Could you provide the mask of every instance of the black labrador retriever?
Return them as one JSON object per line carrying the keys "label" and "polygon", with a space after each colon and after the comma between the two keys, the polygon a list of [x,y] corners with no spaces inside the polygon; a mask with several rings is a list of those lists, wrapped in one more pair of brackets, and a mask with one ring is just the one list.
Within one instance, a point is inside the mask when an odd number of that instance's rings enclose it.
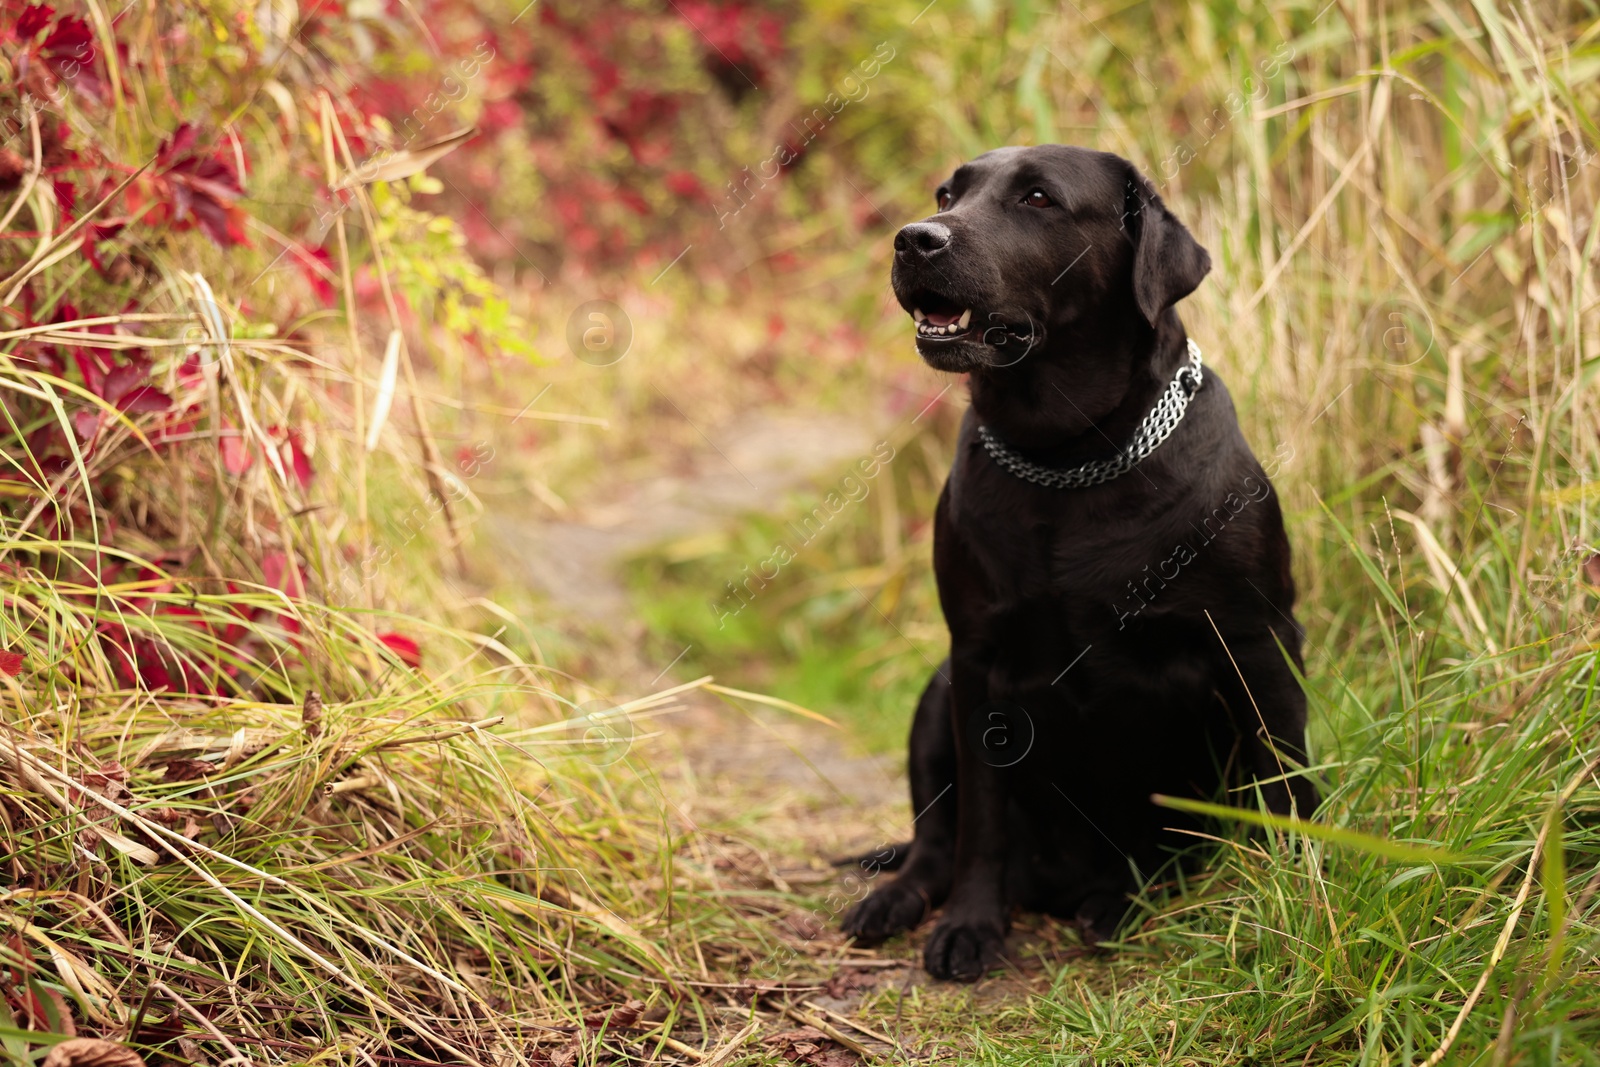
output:
{"label": "black labrador retriever", "polygon": [[934,977],[974,980],[999,958],[1013,906],[1076,919],[1090,940],[1110,940],[1130,908],[1130,893],[1187,844],[1197,823],[1151,802],[1152,793],[1211,799],[1251,779],[1272,812],[1311,814],[1319,796],[1302,772],[1305,709],[1289,547],[1267,475],[1242,436],[1228,392],[1188,338],[1173,305],[1196,288],[1210,268],[1209,256],[1128,160],[1067,145],[994,150],[959,168],[937,192],[937,213],[898,232],[892,278],[895,296],[914,320],[919,354],[935,369],[968,374],[971,402],[935,519],[934,566],[952,649],[920,700],[909,740],[915,841],[900,848],[899,874],[852,908],[843,929],[869,945],[916,925],[938,906],[945,910],[925,949],[925,966]]}

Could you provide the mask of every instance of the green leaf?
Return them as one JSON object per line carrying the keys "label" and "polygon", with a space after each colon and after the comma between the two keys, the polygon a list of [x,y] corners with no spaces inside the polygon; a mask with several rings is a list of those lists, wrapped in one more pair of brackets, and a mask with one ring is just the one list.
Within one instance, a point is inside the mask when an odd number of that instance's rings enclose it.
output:
{"label": "green leaf", "polygon": [[1546,913],[1550,936],[1545,982],[1547,986],[1555,981],[1560,973],[1567,912],[1566,879],[1567,870],[1563,830],[1563,807],[1557,802],[1547,817],[1541,877],[1542,888],[1547,907]]}
{"label": "green leaf", "polygon": [[1396,861],[1414,864],[1460,864],[1467,858],[1439,848],[1403,844],[1349,829],[1248,809],[1156,794],[1151,798],[1156,805],[1221,819],[1248,822],[1268,828],[1297,833],[1333,844],[1343,845]]}

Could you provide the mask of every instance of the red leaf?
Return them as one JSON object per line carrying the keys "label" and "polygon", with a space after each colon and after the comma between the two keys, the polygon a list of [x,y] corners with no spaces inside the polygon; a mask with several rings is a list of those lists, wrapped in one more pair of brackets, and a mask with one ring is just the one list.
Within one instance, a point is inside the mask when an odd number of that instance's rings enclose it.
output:
{"label": "red leaf", "polygon": [[152,412],[168,410],[171,406],[171,399],[164,393],[147,384],[136,388],[125,394],[116,404],[123,412]]}
{"label": "red leaf", "polygon": [[239,431],[232,431],[220,439],[219,445],[225,470],[235,476],[241,475],[250,467],[254,460],[253,452]]}
{"label": "red leaf", "polygon": [[116,403],[133,390],[148,374],[148,368],[136,360],[113,369],[105,375],[99,392],[102,398],[112,403]]}
{"label": "red leaf", "polygon": [[24,663],[24,656],[20,653],[9,650],[0,650],[0,672],[8,676],[15,677],[19,675]]}
{"label": "red leaf", "polygon": [[694,174],[684,171],[675,171],[665,175],[664,182],[667,189],[676,196],[697,199],[705,199],[705,193],[701,183]]}
{"label": "red leaf", "polygon": [[10,148],[0,148],[0,190],[10,190],[18,187],[28,167],[23,158]]}
{"label": "red leaf", "polygon": [[315,473],[310,462],[301,445],[299,434],[291,431],[287,445],[287,449],[289,453],[290,467],[298,483],[303,490],[309,488]]}
{"label": "red leaf", "polygon": [[90,391],[103,398],[105,391],[105,381],[110,368],[102,354],[89,349],[75,348],[72,352],[73,359],[79,370],[85,385]]}
{"label": "red leaf", "polygon": [[45,53],[81,59],[92,54],[93,33],[89,25],[83,18],[72,15],[63,15],[43,43]]}
{"label": "red leaf", "polygon": [[104,223],[92,222],[87,228],[87,235],[83,248],[85,255],[97,270],[105,270],[100,257],[99,244],[117,236],[127,225],[126,219],[116,219]]}
{"label": "red leaf", "polygon": [[221,247],[248,243],[241,221],[243,213],[233,204],[244,192],[232,165],[219,154],[206,155],[194,150],[199,131],[190,123],[180,125],[158,151],[157,160],[161,167],[160,174],[169,197],[174,221],[182,223],[191,220]]}
{"label": "red leaf", "polygon": [[51,182],[53,191],[61,208],[64,223],[69,223],[74,220],[77,201],[77,190],[73,183],[65,179],[53,178]]}
{"label": "red leaf", "polygon": [[378,635],[378,640],[397,656],[405,664],[414,668],[420,667],[421,662],[419,645],[413,640],[393,632],[387,632]]}
{"label": "red leaf", "polygon": [[284,552],[274,551],[263,556],[262,567],[265,584],[281,591],[294,598],[302,599],[306,596],[304,576],[298,564],[291,562]]}
{"label": "red leaf", "polygon": [[87,441],[93,439],[98,432],[102,419],[102,413],[97,409],[80,409],[71,415],[73,425],[80,437]]}
{"label": "red leaf", "polygon": [[306,248],[297,246],[292,249],[297,263],[319,300],[325,305],[331,306],[336,300],[337,296],[331,280],[335,276],[330,251],[324,246]]}
{"label": "red leaf", "polygon": [[169,138],[164,141],[158,151],[156,162],[164,168],[192,149],[198,137],[198,129],[192,124],[186,122],[180,124]]}
{"label": "red leaf", "polygon": [[63,15],[42,43],[39,50],[40,57],[60,81],[71,83],[97,99],[104,99],[105,86],[94,66],[96,54],[93,31],[85,20],[77,16]]}
{"label": "red leaf", "polygon": [[17,39],[24,40],[30,39],[46,26],[55,13],[53,8],[43,3],[26,8],[19,17],[16,26]]}

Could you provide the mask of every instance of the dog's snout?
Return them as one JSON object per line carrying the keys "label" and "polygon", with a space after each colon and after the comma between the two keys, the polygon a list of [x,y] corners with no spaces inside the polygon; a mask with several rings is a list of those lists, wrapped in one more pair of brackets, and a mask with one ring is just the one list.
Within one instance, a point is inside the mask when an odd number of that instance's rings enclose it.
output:
{"label": "dog's snout", "polygon": [[948,226],[938,222],[925,221],[907,225],[898,232],[895,238],[894,245],[896,252],[902,256],[918,254],[925,258],[930,258],[945,251],[951,243],[952,234]]}

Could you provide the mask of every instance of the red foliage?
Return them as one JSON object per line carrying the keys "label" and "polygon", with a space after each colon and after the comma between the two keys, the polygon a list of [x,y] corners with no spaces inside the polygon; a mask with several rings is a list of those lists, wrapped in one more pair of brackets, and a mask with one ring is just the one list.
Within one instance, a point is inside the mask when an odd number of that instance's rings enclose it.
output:
{"label": "red foliage", "polygon": [[229,475],[240,476],[250,467],[254,460],[254,455],[240,430],[227,425],[220,437],[218,443],[224,468]]}
{"label": "red foliage", "polygon": [[56,9],[43,4],[21,6],[12,2],[0,6],[0,40],[12,40],[22,46],[12,59],[17,84],[37,96],[52,97],[57,86],[67,84],[99,102],[106,96],[106,85],[100,73],[92,28],[82,17],[64,14],[52,23]]}
{"label": "red foliage", "polygon": [[266,431],[277,446],[284,468],[295,480],[302,489],[308,489],[314,477],[314,471],[305,451],[302,434],[296,429],[272,426]]}
{"label": "red foliage", "polygon": [[307,248],[297,244],[291,246],[289,250],[302,274],[310,285],[318,300],[326,306],[333,306],[337,300],[337,294],[332,284],[335,274],[330,251],[323,245]]}
{"label": "red foliage", "polygon": [[262,561],[262,567],[265,584],[284,593],[293,598],[305,598],[305,577],[303,569],[296,563],[292,563],[284,552],[275,551],[267,554]]}
{"label": "red foliage", "polygon": [[[11,462],[0,466],[8,491],[0,496],[0,514],[9,519],[30,513],[30,534],[59,539],[116,541],[122,524],[139,523],[141,533],[159,543],[174,533],[139,511],[121,456],[137,449],[179,450],[174,464],[210,471],[212,439],[228,475],[243,476],[259,458],[282,470],[302,493],[317,478],[306,432],[294,425],[270,425],[249,437],[204,401],[210,369],[200,352],[162,363],[156,380],[150,355],[111,338],[142,331],[144,325],[86,325],[83,320],[114,312],[152,311],[138,278],[155,273],[143,249],[175,234],[225,249],[248,245],[244,182],[250,163],[229,131],[180,121],[160,144],[151,166],[118,197],[106,199],[143,158],[122,158],[97,132],[111,129],[102,42],[132,72],[145,62],[76,14],[61,14],[51,5],[0,0],[0,66],[10,77],[0,88],[0,119],[8,143],[0,151],[0,190],[16,190],[31,168],[31,131],[19,121],[24,96],[46,103],[38,121],[42,195],[53,195],[65,227],[106,201],[84,229],[81,255],[99,274],[69,288],[78,306],[53,295],[60,279],[23,284],[6,328],[64,325],[79,335],[102,334],[107,343],[47,343],[22,336],[8,354],[20,366],[68,383],[53,390],[65,409],[21,397],[0,443]],[[88,592],[62,594],[77,602],[117,685],[186,694],[239,693],[260,684],[259,672],[241,666],[256,658],[272,663],[299,646],[300,618],[282,602],[266,602],[246,584],[222,583],[229,597],[219,609],[197,606],[195,590],[215,580],[180,577],[197,550],[188,544],[144,566],[110,554],[80,554]],[[291,230],[287,252],[317,301],[332,305],[338,273],[307,218],[305,227]],[[280,549],[259,556],[262,585],[296,601],[308,597],[309,575],[291,551]],[[363,79],[371,106],[417,112],[427,91],[425,80],[409,74],[391,86],[379,78]],[[348,36],[350,20],[338,0],[319,0],[306,11],[298,31],[307,40]],[[251,15],[241,11],[234,47],[241,50],[241,91],[254,92]],[[396,633],[380,636],[388,650],[409,666],[421,665],[418,643]],[[185,20],[176,20],[160,39],[178,55],[192,54]],[[352,146],[362,152],[371,133],[365,115],[343,115]],[[0,676],[15,677],[28,665],[22,649],[0,649]],[[79,133],[58,118],[63,91],[85,117]],[[480,36],[461,50],[482,67],[495,56]],[[501,82],[506,126],[522,121],[523,109]],[[125,617],[103,610],[109,586],[129,609]],[[428,17],[451,7],[455,0],[420,0]],[[235,102],[207,97],[206,114],[224,114]],[[532,76],[529,64],[501,64],[506,75]],[[141,101],[141,109],[179,104],[170,98]],[[380,297],[370,271],[361,280],[374,301]],[[130,440],[122,428],[131,421],[144,437]],[[650,130],[630,133],[643,146],[652,143]],[[628,201],[636,212],[647,205],[635,193]],[[258,524],[271,544],[271,522]],[[429,136],[448,131],[445,117]],[[125,25],[112,14],[111,34]],[[92,517],[84,489],[97,504]]]}
{"label": "red foliage", "polygon": [[[103,349],[73,348],[72,356],[87,389],[120,411],[130,413],[148,413],[170,410],[172,402],[168,395],[148,384],[149,362],[137,349],[115,352]],[[108,416],[102,409],[86,407],[73,413],[72,422],[80,437],[87,441],[94,440]]]}
{"label": "red foliage", "polygon": [[416,641],[393,632],[386,632],[378,635],[378,640],[399,658],[405,665],[415,668],[421,667],[420,649]]}
{"label": "red foliage", "polygon": [[233,166],[220,153],[197,150],[198,130],[191,124],[183,122],[157,152],[156,198],[178,226],[196,225],[221,247],[248,243],[243,228],[243,213],[235,204],[244,192]]}
{"label": "red foliage", "polygon": [[[541,246],[550,258],[573,258],[589,269],[632,267],[669,260],[717,217],[708,208],[724,178],[696,173],[706,166],[705,139],[725,114],[705,101],[709,90],[739,106],[761,107],[786,62],[785,9],[770,0],[663,0],[641,5],[592,4],[569,0],[542,0],[515,24],[469,0],[421,0],[422,16],[435,31],[440,76],[421,78],[396,66],[360,80],[350,99],[359,114],[348,118],[352,130],[374,129],[380,116],[401,146],[421,143],[460,125],[449,105],[470,91],[482,104],[474,121],[488,136],[475,152],[459,152],[436,165],[448,182],[449,196],[466,202],[456,214],[479,256],[526,258],[527,243]],[[491,220],[467,207],[508,201],[502,169],[494,165],[496,135],[515,130],[518,135],[507,150],[532,155],[542,188],[538,209]],[[700,86],[685,86],[676,51],[659,43],[670,35],[687,40],[708,78]]]}
{"label": "red foliage", "polygon": [[[758,10],[744,0],[673,0],[672,6],[691,24],[706,46],[702,59],[708,71],[735,95],[742,95],[746,88],[763,88],[767,86],[773,64],[783,49],[782,23],[775,14]],[[747,83],[742,89],[739,83],[747,79]]]}

